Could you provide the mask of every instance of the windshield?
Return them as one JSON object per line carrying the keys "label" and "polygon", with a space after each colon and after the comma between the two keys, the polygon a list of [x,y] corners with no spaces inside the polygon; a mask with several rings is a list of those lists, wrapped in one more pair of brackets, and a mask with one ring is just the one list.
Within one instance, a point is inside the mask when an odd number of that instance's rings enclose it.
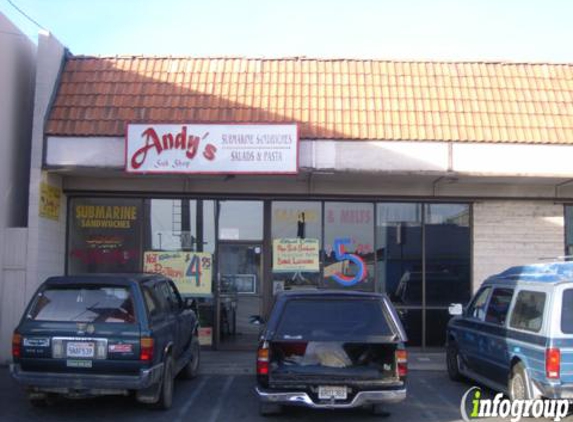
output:
{"label": "windshield", "polygon": [[65,322],[112,323],[135,323],[135,314],[131,294],[128,288],[113,286],[70,286],[61,287],[49,287],[39,293],[27,317],[32,320]]}
{"label": "windshield", "polygon": [[283,340],[336,341],[363,341],[369,337],[389,336],[393,337],[394,333],[385,314],[382,304],[379,300],[318,300],[292,300],[287,302],[277,329],[275,338]]}

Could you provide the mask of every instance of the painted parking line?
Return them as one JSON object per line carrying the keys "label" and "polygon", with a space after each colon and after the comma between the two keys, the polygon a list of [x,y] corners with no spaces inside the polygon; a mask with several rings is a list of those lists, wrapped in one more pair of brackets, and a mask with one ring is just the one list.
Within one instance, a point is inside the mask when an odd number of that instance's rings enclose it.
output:
{"label": "painted parking line", "polygon": [[236,376],[228,376],[219,396],[217,402],[209,419],[208,422],[215,422],[219,416],[223,406],[223,403],[227,402],[227,395],[234,380]]}
{"label": "painted parking line", "polygon": [[187,413],[192,405],[203,389],[210,377],[204,377],[199,383],[192,393],[189,396],[185,403],[181,408],[178,413],[178,415],[174,422],[182,422],[184,417]]}

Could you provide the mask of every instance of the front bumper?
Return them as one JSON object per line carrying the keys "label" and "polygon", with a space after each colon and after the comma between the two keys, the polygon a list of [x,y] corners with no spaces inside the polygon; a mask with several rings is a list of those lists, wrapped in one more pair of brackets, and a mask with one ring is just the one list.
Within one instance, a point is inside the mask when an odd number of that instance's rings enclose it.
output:
{"label": "front bumper", "polygon": [[59,373],[49,372],[27,371],[22,370],[20,365],[16,364],[10,365],[10,370],[13,377],[16,381],[23,385],[38,391],[47,390],[51,391],[58,390],[78,391],[91,390],[140,390],[151,386],[157,383],[162,379],[163,369],[163,362],[150,368],[140,370],[139,375],[118,375],[75,373]]}
{"label": "front bumper", "polygon": [[400,402],[406,398],[406,388],[397,390],[362,391],[357,393],[354,397],[351,402],[338,402],[334,401],[327,403],[315,403],[306,392],[287,392],[266,390],[256,386],[255,389],[260,401],[264,403],[270,403],[284,405],[299,406],[320,409],[333,409],[354,408],[372,404],[383,404]]}

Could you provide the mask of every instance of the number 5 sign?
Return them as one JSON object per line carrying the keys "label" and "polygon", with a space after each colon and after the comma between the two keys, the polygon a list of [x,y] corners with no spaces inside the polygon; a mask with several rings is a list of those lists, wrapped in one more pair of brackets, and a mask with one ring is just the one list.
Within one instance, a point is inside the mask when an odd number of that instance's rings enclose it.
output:
{"label": "number 5 sign", "polygon": [[367,269],[365,263],[361,257],[355,254],[346,253],[345,246],[343,246],[351,243],[350,239],[347,238],[335,239],[334,246],[335,259],[338,261],[345,261],[347,260],[353,263],[358,267],[358,271],[354,277],[347,276],[339,272],[337,272],[331,276],[336,282],[343,286],[348,287],[355,285],[363,280],[367,278]]}

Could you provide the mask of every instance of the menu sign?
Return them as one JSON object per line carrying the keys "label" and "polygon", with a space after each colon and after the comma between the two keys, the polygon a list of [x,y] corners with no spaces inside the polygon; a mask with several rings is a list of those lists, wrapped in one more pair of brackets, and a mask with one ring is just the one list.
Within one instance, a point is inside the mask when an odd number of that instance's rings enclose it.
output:
{"label": "menu sign", "polygon": [[274,239],[273,244],[273,272],[319,272],[319,239],[305,239],[295,238],[293,239]]}
{"label": "menu sign", "polygon": [[276,125],[220,125],[198,124],[128,124],[126,139],[126,171],[130,173],[140,173],[231,174],[296,174],[298,170],[298,133],[296,124]]}
{"label": "menu sign", "polygon": [[179,290],[182,294],[195,295],[210,295],[212,282],[212,256],[210,253],[196,252],[165,252],[147,251],[144,255],[144,272],[156,273],[164,275],[170,278],[176,283]]}

